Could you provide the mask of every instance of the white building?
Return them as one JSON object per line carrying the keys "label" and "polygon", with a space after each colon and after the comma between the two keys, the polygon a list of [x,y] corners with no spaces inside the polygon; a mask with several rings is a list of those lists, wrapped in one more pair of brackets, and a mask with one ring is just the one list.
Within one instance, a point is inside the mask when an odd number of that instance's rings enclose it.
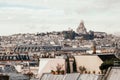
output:
{"label": "white building", "polygon": [[43,73],[51,73],[51,70],[56,71],[57,68],[55,68],[59,65],[63,66],[62,67],[62,71],[63,69],[65,72],[66,67],[65,66],[65,59],[59,58],[44,58],[40,59],[39,67],[38,74],[39,79],[41,77]]}

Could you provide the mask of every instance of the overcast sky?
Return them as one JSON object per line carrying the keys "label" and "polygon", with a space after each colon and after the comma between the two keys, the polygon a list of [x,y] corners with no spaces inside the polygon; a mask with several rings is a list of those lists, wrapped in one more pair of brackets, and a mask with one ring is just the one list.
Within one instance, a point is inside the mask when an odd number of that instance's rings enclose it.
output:
{"label": "overcast sky", "polygon": [[75,30],[78,26],[81,20],[84,20],[85,25],[88,31],[90,30],[99,31],[104,31],[109,33],[120,32],[120,28],[119,30],[120,24],[120,0],[0,0],[0,35],[9,35],[17,33],[30,33],[43,32],[58,31],[67,30],[69,27]]}

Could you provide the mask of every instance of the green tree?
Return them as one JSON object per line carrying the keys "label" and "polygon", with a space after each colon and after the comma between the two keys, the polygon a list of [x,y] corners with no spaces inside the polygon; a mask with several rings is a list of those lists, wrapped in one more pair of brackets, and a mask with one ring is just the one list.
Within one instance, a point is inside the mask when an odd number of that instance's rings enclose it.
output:
{"label": "green tree", "polygon": [[68,56],[66,60],[67,64],[67,71],[65,72],[70,73],[70,66],[69,62],[69,58]]}
{"label": "green tree", "polygon": [[75,39],[76,33],[73,31],[65,31],[63,32],[64,36],[64,39],[72,39],[70,40]]}
{"label": "green tree", "polygon": [[106,72],[109,67],[113,66],[114,62],[111,60],[108,61],[108,60],[104,62],[103,62],[100,67],[99,67],[103,74],[103,70],[104,71]]}
{"label": "green tree", "polygon": [[73,67],[73,71],[76,72],[77,72],[76,63],[76,61],[74,57]]}

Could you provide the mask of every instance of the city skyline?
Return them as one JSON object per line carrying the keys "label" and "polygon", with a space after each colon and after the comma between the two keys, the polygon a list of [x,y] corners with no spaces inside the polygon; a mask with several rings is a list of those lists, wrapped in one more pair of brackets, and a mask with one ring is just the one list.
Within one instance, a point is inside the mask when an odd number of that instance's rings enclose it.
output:
{"label": "city skyline", "polygon": [[0,0],[0,35],[8,35],[20,33],[30,33],[43,32],[58,31],[67,30],[69,27],[75,30],[78,26],[81,20],[84,20],[85,26],[88,31],[90,30],[106,32],[109,33],[120,32],[120,30],[118,29],[120,25],[119,24],[120,18],[119,20],[120,15],[120,11],[119,9],[120,5],[120,1],[118,0],[97,0],[99,1],[93,0],[88,1],[90,0],[85,1],[79,0],[68,0],[70,1],[64,0],[22,0],[18,1],[14,0]]}

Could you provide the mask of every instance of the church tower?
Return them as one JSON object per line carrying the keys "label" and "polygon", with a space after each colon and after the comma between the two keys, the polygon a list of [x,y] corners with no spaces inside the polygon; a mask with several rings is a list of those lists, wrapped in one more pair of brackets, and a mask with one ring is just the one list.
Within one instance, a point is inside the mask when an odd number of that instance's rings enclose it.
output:
{"label": "church tower", "polygon": [[87,34],[87,31],[84,25],[84,23],[85,22],[81,21],[77,29],[76,30],[78,34]]}

